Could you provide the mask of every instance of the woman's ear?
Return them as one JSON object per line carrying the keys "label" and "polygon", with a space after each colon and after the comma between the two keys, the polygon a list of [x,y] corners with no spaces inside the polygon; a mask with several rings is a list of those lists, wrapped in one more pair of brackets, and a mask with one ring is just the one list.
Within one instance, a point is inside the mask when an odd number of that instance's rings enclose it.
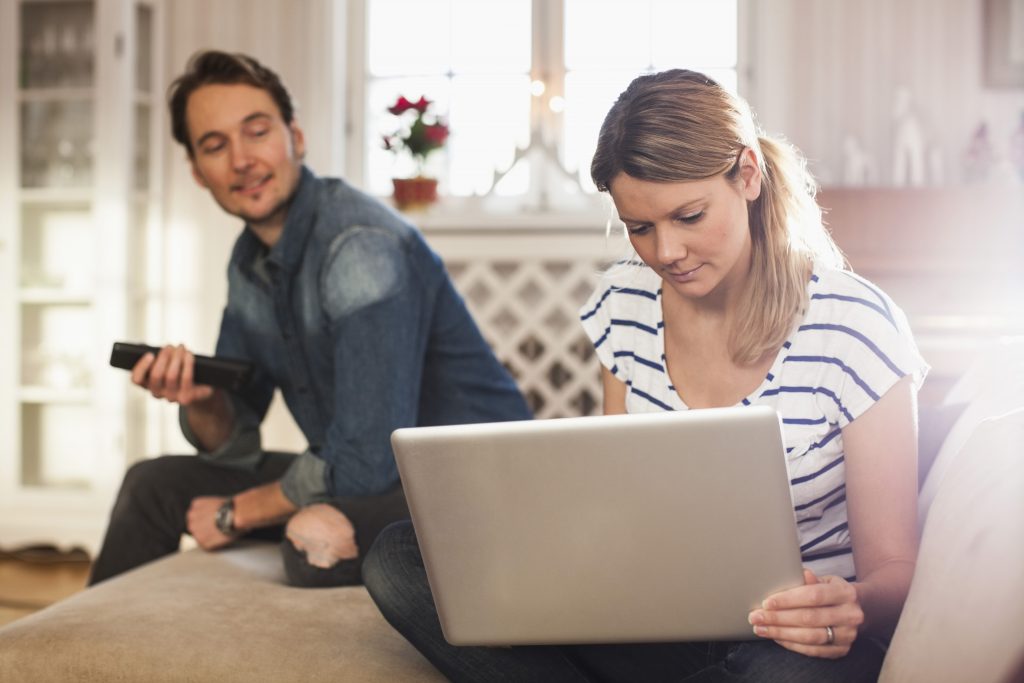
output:
{"label": "woman's ear", "polygon": [[753,149],[746,147],[741,153],[739,162],[740,166],[738,175],[741,182],[741,191],[744,197],[748,201],[753,201],[760,196],[762,179],[763,175],[756,155]]}

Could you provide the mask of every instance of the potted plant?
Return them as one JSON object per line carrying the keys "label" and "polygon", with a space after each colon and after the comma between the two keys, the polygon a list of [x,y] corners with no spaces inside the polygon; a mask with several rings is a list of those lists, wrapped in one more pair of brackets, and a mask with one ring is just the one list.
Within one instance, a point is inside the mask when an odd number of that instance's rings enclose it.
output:
{"label": "potted plant", "polygon": [[399,119],[399,126],[395,132],[383,136],[384,148],[397,154],[409,153],[416,166],[416,175],[411,178],[393,178],[394,198],[397,207],[404,209],[427,205],[437,200],[437,179],[425,175],[426,160],[431,153],[443,147],[449,135],[448,125],[439,117],[428,113],[433,102],[422,96],[414,102],[401,95],[388,111]]}

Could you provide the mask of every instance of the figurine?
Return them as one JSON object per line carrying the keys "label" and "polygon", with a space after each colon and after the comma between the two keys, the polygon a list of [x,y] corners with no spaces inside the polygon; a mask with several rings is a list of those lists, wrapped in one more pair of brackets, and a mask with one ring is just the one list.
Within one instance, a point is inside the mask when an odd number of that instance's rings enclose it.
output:
{"label": "figurine", "polygon": [[871,159],[863,149],[855,136],[847,134],[843,146],[844,152],[843,183],[848,186],[862,186],[876,184],[877,176],[875,165]]}
{"label": "figurine", "polygon": [[894,153],[892,175],[893,184],[899,186],[909,185],[914,186],[923,186],[925,182],[924,138],[920,123],[914,113],[910,93],[906,88],[901,88],[897,91],[894,109],[894,118],[896,122],[894,137]]}
{"label": "figurine", "polygon": [[988,132],[988,125],[985,121],[978,125],[972,136],[964,155],[964,168],[965,182],[983,182],[989,180],[994,160],[994,155]]}

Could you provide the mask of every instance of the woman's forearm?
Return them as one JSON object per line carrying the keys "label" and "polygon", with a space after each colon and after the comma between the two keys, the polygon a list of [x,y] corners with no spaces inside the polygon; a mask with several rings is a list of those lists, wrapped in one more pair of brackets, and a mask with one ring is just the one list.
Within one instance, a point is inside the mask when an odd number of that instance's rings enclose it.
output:
{"label": "woman's forearm", "polygon": [[878,567],[867,576],[861,577],[854,584],[865,619],[860,629],[861,635],[869,635],[889,639],[892,635],[908,594],[915,567],[914,560],[893,560]]}

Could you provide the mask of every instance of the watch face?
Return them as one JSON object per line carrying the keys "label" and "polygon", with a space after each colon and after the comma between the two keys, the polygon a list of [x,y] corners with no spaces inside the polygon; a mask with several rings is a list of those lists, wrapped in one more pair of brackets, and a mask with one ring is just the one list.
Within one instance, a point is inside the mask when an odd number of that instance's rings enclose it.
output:
{"label": "watch face", "polygon": [[233,500],[229,499],[223,503],[217,511],[215,519],[215,524],[219,531],[226,535],[232,535],[235,531],[233,523]]}

